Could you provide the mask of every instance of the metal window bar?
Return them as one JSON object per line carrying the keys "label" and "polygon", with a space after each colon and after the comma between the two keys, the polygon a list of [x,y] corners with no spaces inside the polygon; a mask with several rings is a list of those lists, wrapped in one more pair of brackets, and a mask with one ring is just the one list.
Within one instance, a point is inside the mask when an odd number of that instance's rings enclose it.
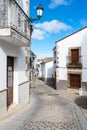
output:
{"label": "metal window bar", "polygon": [[6,27],[7,26],[8,16],[8,12],[7,14],[8,10],[7,5],[7,0],[1,0],[0,3],[0,27]]}
{"label": "metal window bar", "polygon": [[78,56],[76,60],[74,58],[74,63],[72,57],[71,56],[67,56],[66,58],[66,62],[67,66],[71,65],[75,65],[82,66],[82,56]]}

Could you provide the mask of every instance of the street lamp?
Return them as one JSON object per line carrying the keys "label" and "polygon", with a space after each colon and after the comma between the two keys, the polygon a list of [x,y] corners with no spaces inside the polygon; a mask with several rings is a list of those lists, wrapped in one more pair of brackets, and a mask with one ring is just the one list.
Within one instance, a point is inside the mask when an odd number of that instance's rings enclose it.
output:
{"label": "street lamp", "polygon": [[31,23],[37,20],[41,20],[40,19],[42,16],[44,9],[41,4],[36,8],[37,14],[37,18],[29,18],[29,22]]}
{"label": "street lamp", "polygon": [[40,19],[42,16],[44,9],[41,4],[36,8],[37,14],[37,18],[29,18],[29,22],[30,30],[30,45],[31,43],[31,36],[34,29],[32,23],[37,20],[41,20]]}
{"label": "street lamp", "polygon": [[37,14],[37,18],[29,18],[30,31],[30,39],[31,41],[31,36],[34,29],[32,23],[37,20],[41,20],[40,19],[42,16],[44,9],[41,4],[36,8]]}
{"label": "street lamp", "polygon": [[[29,26],[30,26],[30,46],[31,46],[31,35],[32,35],[33,30],[34,30],[32,23],[37,20],[40,20],[41,17],[41,19],[44,9],[41,4],[36,8],[36,11],[37,11],[37,18],[29,18]],[[29,71],[29,81],[31,81],[31,79],[30,79],[30,71]],[[30,91],[29,91],[29,102],[30,102]],[[29,54],[29,59],[31,54]],[[30,65],[29,65],[29,69],[30,69]],[[31,85],[30,85],[30,88],[31,88]],[[30,48],[32,48],[30,47]],[[31,50],[31,49],[30,49]],[[31,51],[30,52],[31,52]]]}
{"label": "street lamp", "polygon": [[42,16],[44,10],[42,6],[40,5],[36,8],[37,12],[37,16],[39,20]]}
{"label": "street lamp", "polygon": [[29,22],[30,30],[30,45],[31,43],[31,36],[34,29],[32,23],[37,20],[41,20],[40,19],[42,16],[44,9],[41,4],[36,8],[37,14],[37,18],[29,18]]}

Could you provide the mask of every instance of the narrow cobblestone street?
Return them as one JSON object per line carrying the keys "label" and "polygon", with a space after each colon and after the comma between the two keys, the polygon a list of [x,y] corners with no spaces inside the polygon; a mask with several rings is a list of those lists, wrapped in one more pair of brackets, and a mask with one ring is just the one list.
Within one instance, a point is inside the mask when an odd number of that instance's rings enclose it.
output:
{"label": "narrow cobblestone street", "polygon": [[22,109],[15,113],[14,114],[13,116],[8,117],[2,121],[0,123],[0,130],[82,130],[81,125],[78,118],[74,103],[68,101],[64,98],[59,95],[58,92],[47,85],[43,82],[39,80],[35,80],[35,82],[33,82],[31,86],[30,99],[30,104],[27,106],[22,110]]}
{"label": "narrow cobblestone street", "polygon": [[56,91],[49,87],[41,81],[38,83],[32,84],[31,89],[31,93],[36,94],[36,95],[38,99],[38,104],[36,104],[40,106],[38,108],[35,112],[35,114],[32,114],[31,118],[26,120],[22,127],[21,126],[21,130],[81,130],[81,127],[79,122],[78,119],[74,106],[75,105],[73,105],[69,103],[58,95],[56,92]]}

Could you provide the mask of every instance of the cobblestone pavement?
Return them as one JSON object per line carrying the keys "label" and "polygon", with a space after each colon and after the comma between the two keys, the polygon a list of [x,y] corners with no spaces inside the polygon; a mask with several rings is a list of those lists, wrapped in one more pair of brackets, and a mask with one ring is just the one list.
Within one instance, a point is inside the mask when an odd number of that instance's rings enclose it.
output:
{"label": "cobblestone pavement", "polygon": [[31,95],[34,94],[38,100],[37,104],[38,108],[39,109],[36,109],[34,113],[32,113],[30,117],[26,119],[24,123],[18,128],[21,130],[81,130],[81,128],[75,109],[74,104],[71,103],[66,100],[60,96],[56,93],[57,92],[45,84],[41,81],[38,82],[38,80],[34,82],[31,87]]}
{"label": "cobblestone pavement", "polygon": [[86,108],[81,108],[81,110],[83,114],[87,121],[87,105]]}

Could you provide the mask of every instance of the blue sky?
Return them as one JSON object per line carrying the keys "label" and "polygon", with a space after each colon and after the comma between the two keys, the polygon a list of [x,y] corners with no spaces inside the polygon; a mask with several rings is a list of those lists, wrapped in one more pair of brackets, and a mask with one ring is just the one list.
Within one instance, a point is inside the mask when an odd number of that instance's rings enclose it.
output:
{"label": "blue sky", "polygon": [[39,4],[43,4],[42,5],[44,9],[44,12],[42,17],[40,20],[33,23],[34,29],[32,36],[32,43],[31,48],[33,52],[37,55],[37,58],[42,58],[50,56],[53,56],[53,52],[52,50],[55,46],[55,42],[60,39],[82,28],[87,25],[87,0],[31,0],[30,3],[30,16],[35,18],[36,16],[36,8]]}

